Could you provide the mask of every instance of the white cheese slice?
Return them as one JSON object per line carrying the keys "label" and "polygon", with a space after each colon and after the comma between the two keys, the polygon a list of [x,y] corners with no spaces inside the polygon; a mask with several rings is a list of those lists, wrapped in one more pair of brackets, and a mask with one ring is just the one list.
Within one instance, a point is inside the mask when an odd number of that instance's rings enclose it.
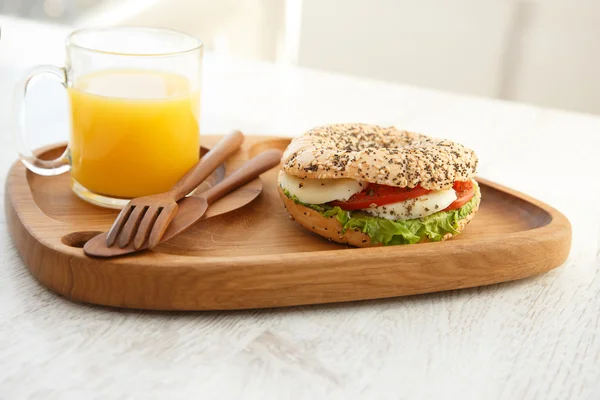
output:
{"label": "white cheese slice", "polygon": [[456,192],[452,189],[435,191],[416,198],[400,202],[388,204],[383,206],[371,207],[361,211],[371,215],[390,220],[404,220],[420,218],[430,215],[443,210],[457,199]]}
{"label": "white cheese slice", "polygon": [[335,200],[346,201],[353,195],[360,192],[368,185],[357,180],[344,178],[342,179],[310,179],[308,178],[302,179],[284,172],[280,170],[279,177],[279,183],[281,187],[297,197],[299,201],[309,204],[323,204]]}

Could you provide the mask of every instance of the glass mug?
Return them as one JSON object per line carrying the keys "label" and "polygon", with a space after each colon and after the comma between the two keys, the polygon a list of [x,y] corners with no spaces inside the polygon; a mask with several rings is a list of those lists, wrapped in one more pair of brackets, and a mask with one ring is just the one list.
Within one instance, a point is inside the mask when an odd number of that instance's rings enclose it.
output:
{"label": "glass mug", "polygon": [[[40,175],[56,175],[70,170],[72,190],[81,198],[96,205],[113,208],[122,208],[131,198],[168,191],[198,160],[200,141],[200,96],[203,44],[198,39],[173,30],[131,27],[75,30],[66,40],[66,62],[64,68],[48,65],[36,66],[15,88],[15,129],[17,148],[21,160],[28,169]],[[71,130],[67,149],[61,157],[51,161],[38,159],[28,146],[25,134],[25,99],[28,86],[32,79],[39,76],[49,77],[59,81],[67,90],[70,104]]]}

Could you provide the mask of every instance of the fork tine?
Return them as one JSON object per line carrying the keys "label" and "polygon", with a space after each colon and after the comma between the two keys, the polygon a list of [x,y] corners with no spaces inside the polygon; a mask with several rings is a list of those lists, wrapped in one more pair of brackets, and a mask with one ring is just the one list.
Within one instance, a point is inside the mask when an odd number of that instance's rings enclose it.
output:
{"label": "fork tine", "polygon": [[158,217],[161,210],[158,206],[151,206],[146,212],[137,230],[134,240],[134,248],[137,250],[141,248],[148,238],[150,234],[152,228],[155,222]]}
{"label": "fork tine", "polygon": [[134,206],[128,204],[125,208],[122,209],[117,218],[111,227],[108,233],[106,241],[107,247],[114,245],[124,225],[128,219],[132,211]]}
{"label": "fork tine", "polygon": [[154,225],[150,234],[148,244],[148,248],[152,248],[159,244],[162,237],[168,226],[177,213],[178,206],[175,202],[173,205],[169,205],[163,208]]}
{"label": "fork tine", "polygon": [[124,248],[129,244],[133,238],[142,219],[147,208],[143,206],[136,206],[133,210],[124,227],[123,228],[119,237],[119,247]]}

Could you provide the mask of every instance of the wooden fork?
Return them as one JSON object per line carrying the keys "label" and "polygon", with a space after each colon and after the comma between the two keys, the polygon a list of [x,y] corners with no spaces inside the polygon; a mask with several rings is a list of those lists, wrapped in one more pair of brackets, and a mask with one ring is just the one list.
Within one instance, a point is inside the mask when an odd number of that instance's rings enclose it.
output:
{"label": "wooden fork", "polygon": [[109,248],[117,242],[122,249],[130,244],[132,240],[136,249],[140,248],[148,241],[148,248],[152,248],[158,244],[168,226],[177,213],[178,209],[177,202],[194,190],[223,162],[231,155],[238,150],[242,143],[244,138],[241,132],[235,131],[225,137],[179,180],[169,192],[136,198],[131,200],[122,210],[108,232],[106,243]]}

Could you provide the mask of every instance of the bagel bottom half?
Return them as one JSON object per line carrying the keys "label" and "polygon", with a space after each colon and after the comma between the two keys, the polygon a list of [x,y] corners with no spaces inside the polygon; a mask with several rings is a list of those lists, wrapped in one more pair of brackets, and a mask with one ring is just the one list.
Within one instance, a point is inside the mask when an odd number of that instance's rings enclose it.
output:
{"label": "bagel bottom half", "polygon": [[[342,224],[334,217],[326,217],[319,212],[300,203],[295,202],[285,194],[281,187],[278,187],[279,193],[285,207],[292,218],[303,227],[329,240],[358,247],[368,247],[381,246],[381,243],[372,243],[371,238],[368,234],[356,229],[347,229],[344,233]],[[476,190],[475,199],[476,203],[469,214],[459,220],[456,229],[457,233],[446,233],[441,240],[448,240],[462,232],[471,220],[478,210],[481,198],[479,190]],[[418,243],[430,242],[431,240],[427,237],[423,237]]]}

